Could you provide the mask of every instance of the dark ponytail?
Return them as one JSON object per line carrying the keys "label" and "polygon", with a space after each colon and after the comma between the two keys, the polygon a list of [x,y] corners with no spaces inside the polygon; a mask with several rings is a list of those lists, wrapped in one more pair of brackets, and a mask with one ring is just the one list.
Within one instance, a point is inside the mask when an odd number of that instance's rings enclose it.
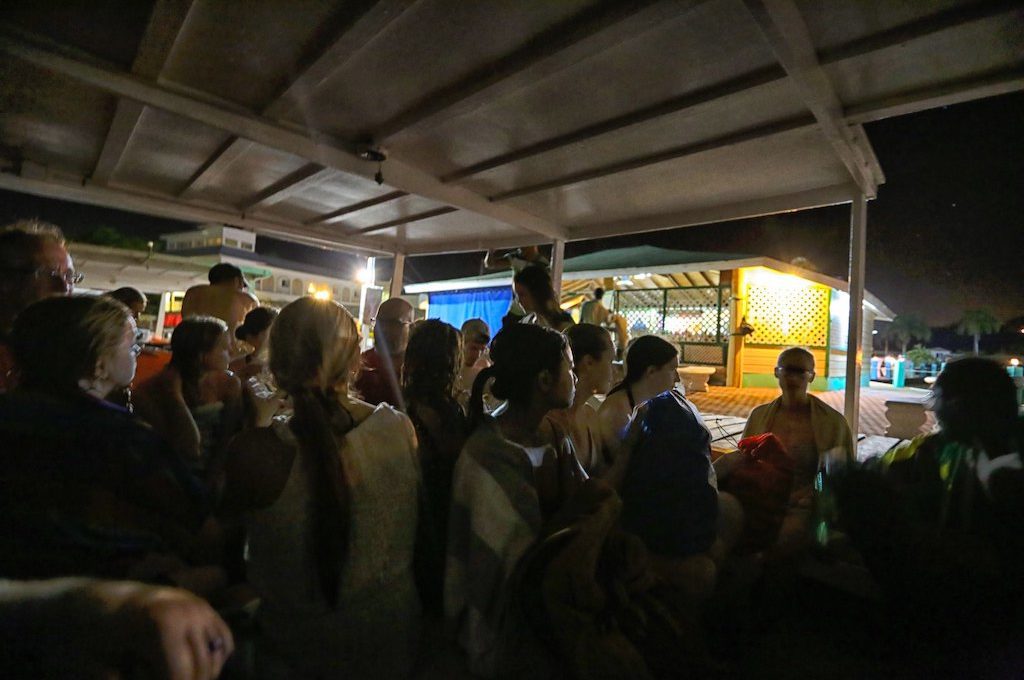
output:
{"label": "dark ponytail", "polygon": [[623,381],[613,387],[609,394],[622,390],[640,380],[649,367],[661,367],[678,356],[678,350],[673,344],[655,335],[646,335],[638,338],[630,344],[626,352],[625,365],[626,371]]}
{"label": "dark ponytail", "polygon": [[470,430],[475,429],[483,419],[484,414],[483,393],[487,382],[494,376],[495,370],[493,365],[484,368],[479,372],[474,380],[469,401],[469,415]]}
{"label": "dark ponytail", "polygon": [[498,399],[520,404],[530,398],[538,374],[545,370],[556,374],[560,368],[564,352],[568,346],[567,338],[555,330],[532,324],[517,323],[503,328],[491,342],[490,351],[493,365],[482,370],[474,381],[469,407],[471,427],[475,427],[483,418],[483,388],[489,379],[495,379],[490,391]]}
{"label": "dark ponytail", "polygon": [[350,528],[351,498],[348,482],[339,453],[338,439],[355,425],[348,413],[338,405],[335,395],[313,388],[305,387],[291,392],[294,409],[290,427],[305,455],[299,457],[305,464],[312,495],[311,547],[322,595],[333,608],[337,606],[341,576],[341,567],[347,557]]}

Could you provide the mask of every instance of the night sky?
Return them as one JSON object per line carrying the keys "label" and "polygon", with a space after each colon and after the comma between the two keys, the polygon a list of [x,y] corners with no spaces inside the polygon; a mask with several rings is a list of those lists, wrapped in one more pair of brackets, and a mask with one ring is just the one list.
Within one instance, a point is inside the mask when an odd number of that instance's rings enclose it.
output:
{"label": "night sky", "polygon": [[[868,206],[867,287],[898,313],[916,313],[935,326],[956,323],[965,308],[989,307],[1002,321],[1024,313],[1024,92],[867,124],[866,128],[887,179]],[[644,244],[687,250],[742,252],[767,255],[786,261],[805,256],[825,273],[845,279],[848,253],[849,206],[839,207],[566,245],[567,258],[605,248]],[[191,228],[191,224],[0,191],[0,224],[22,217],[38,217],[61,225],[72,238],[101,224],[154,240],[162,233]],[[412,258],[406,264],[406,280],[417,281],[477,274],[482,253]],[[355,259],[335,253],[260,238],[257,249],[293,259],[303,254],[323,265],[355,267]]]}

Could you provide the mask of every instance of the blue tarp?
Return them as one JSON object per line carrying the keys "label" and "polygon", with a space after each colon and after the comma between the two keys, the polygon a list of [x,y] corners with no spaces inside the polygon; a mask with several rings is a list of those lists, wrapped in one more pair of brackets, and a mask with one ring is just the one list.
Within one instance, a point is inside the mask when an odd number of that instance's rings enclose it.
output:
{"label": "blue tarp", "polygon": [[506,314],[512,299],[512,290],[508,285],[500,287],[473,289],[435,293],[429,294],[429,305],[427,317],[439,319],[459,328],[467,320],[473,318],[481,318],[487,323],[491,330],[492,337],[500,330],[502,317]]}

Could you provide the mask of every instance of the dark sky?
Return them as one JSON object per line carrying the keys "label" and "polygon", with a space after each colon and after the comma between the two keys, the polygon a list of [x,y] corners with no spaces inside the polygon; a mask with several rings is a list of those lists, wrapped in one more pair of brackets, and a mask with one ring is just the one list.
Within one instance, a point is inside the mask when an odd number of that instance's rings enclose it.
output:
{"label": "dark sky", "polygon": [[[1017,93],[869,124],[866,129],[887,178],[876,199],[868,204],[867,287],[898,313],[918,313],[934,326],[954,323],[965,308],[990,307],[1001,320],[1024,314],[1024,95]],[[809,258],[823,272],[845,279],[848,250],[849,207],[839,207],[566,245],[567,258],[601,249],[642,243],[679,249],[763,254],[787,261],[799,256]],[[0,191],[0,224],[21,217],[38,217],[60,224],[72,237],[101,224],[149,238],[191,227],[185,223]],[[416,281],[477,274],[481,254],[410,258],[406,266],[407,279]],[[322,265],[354,266],[354,259],[322,250],[299,247],[261,238],[257,249],[292,258],[303,252]]]}

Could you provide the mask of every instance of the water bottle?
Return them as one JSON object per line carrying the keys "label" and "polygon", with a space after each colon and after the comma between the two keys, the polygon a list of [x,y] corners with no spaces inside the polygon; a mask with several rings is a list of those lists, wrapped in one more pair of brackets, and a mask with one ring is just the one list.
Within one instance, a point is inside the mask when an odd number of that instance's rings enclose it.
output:
{"label": "water bottle", "polygon": [[813,530],[816,543],[823,548],[829,545],[836,518],[836,503],[830,478],[837,473],[845,461],[842,450],[837,448],[825,452],[821,459],[817,473],[814,479],[814,513]]}

